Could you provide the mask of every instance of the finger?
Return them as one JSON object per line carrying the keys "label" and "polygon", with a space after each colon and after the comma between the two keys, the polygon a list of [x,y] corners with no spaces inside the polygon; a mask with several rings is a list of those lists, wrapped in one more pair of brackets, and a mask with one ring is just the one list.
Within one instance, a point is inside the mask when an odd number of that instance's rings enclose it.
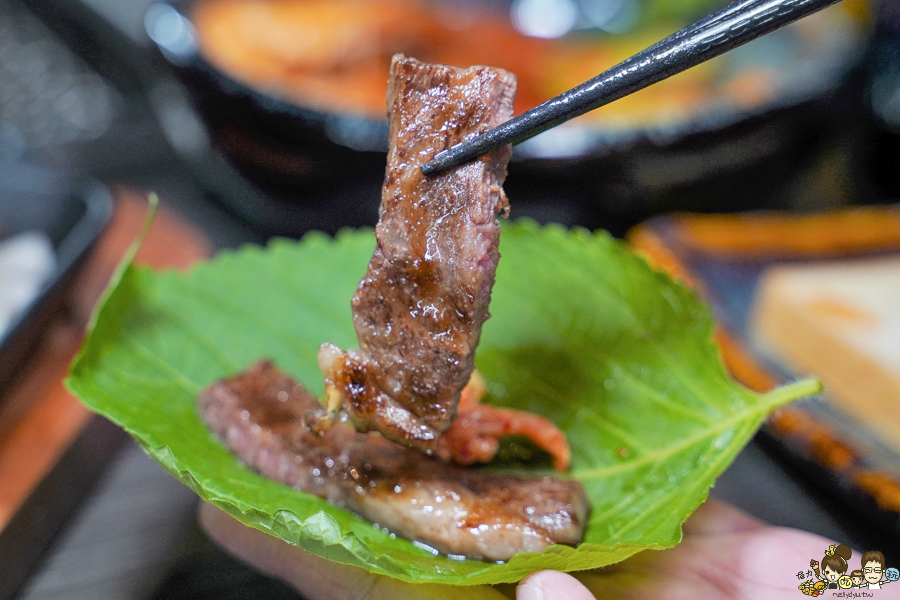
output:
{"label": "finger", "polygon": [[765,523],[732,506],[713,499],[709,499],[697,509],[689,519],[683,524],[683,531],[685,535],[717,535],[752,530],[764,527]]}
{"label": "finger", "polygon": [[[787,599],[796,597],[798,583],[793,573],[809,562],[807,557],[819,553],[827,540],[816,535],[793,529],[766,526],[761,528],[713,536],[694,536],[686,539],[677,549],[683,550],[678,553],[670,553],[660,566],[662,571],[670,575],[691,571],[705,583],[705,592],[693,594],[695,598],[743,597],[748,598]],[[795,565],[801,565],[797,569],[791,568]]]}
{"label": "finger", "polygon": [[516,600],[595,600],[590,591],[575,578],[559,571],[546,570],[533,573],[525,577],[518,586],[516,594]]}
{"label": "finger", "polygon": [[772,600],[793,598],[797,592],[793,565],[803,565],[829,543],[817,535],[796,530],[762,525],[754,519],[719,503],[710,503],[696,512],[691,535],[686,535],[681,543],[672,549],[642,552],[616,565],[576,575],[598,600],[649,600],[690,598],[694,600],[719,600],[725,598],[751,598],[762,597]]}
{"label": "finger", "polygon": [[466,587],[432,584],[410,584],[384,576],[371,574],[360,568],[331,561],[321,558],[272,536],[243,525],[221,510],[209,504],[202,503],[199,512],[199,520],[203,528],[211,538],[238,558],[265,573],[285,581],[310,600],[392,600],[399,598],[414,600],[507,600],[505,596],[487,586]]}
{"label": "finger", "polygon": [[[367,572],[347,566],[329,562],[257,530],[244,526],[223,511],[209,504],[200,505],[199,520],[203,528],[211,538],[238,558],[259,570],[289,583],[313,600],[320,600],[344,598],[365,598],[375,584]],[[309,573],[316,573],[316,577],[308,577]]]}

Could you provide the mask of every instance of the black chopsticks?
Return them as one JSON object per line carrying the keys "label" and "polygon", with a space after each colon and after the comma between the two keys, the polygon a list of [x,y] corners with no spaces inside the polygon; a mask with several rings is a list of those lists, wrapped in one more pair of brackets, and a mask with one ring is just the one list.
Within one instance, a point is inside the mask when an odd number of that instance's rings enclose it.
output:
{"label": "black chopsticks", "polygon": [[819,10],[835,4],[841,0],[737,0],[726,7],[681,30],[586,82],[529,110],[486,133],[439,153],[420,169],[427,176],[469,161],[476,157],[507,144],[521,142],[539,133],[699,64]]}

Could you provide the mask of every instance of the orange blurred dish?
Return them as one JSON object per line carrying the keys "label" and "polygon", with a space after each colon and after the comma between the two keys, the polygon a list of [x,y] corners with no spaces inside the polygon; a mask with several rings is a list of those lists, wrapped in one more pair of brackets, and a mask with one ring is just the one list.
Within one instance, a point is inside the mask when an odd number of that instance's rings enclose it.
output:
{"label": "orange blurred dish", "polygon": [[[398,51],[422,60],[458,66],[483,64],[501,67],[516,73],[519,81],[515,110],[520,113],[590,78],[671,33],[684,23],[654,23],[624,35],[612,35],[595,29],[576,32],[559,39],[545,39],[525,36],[514,27],[507,15],[468,3],[464,5],[418,0],[202,0],[194,6],[192,16],[202,55],[219,69],[246,85],[290,102],[330,112],[376,118],[383,116],[389,60]],[[590,120],[602,119],[606,127],[625,129],[695,118],[711,106],[726,104],[742,111],[766,104],[779,89],[781,75],[771,61],[732,61],[716,59],[581,117]],[[836,31],[844,31],[850,18],[842,8],[805,20],[793,35],[803,47],[790,53],[815,54]]]}

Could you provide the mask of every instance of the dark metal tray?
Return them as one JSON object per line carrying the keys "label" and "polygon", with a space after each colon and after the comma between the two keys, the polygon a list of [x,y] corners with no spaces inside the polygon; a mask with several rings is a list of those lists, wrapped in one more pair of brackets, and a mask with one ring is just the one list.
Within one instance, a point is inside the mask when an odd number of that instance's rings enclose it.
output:
{"label": "dark metal tray", "polygon": [[5,334],[0,334],[0,403],[3,403],[3,391],[14,379],[41,336],[53,314],[62,307],[66,289],[81,263],[109,220],[112,208],[111,196],[107,188],[94,181],[67,177],[59,173],[33,165],[18,163],[0,166],[0,222],[3,237],[30,230],[43,231],[51,240],[56,257],[56,268],[37,296],[15,320]]}

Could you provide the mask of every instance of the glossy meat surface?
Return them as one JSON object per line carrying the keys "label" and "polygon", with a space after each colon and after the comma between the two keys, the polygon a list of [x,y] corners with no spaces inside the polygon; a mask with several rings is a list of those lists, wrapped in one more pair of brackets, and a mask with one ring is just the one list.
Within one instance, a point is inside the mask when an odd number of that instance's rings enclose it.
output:
{"label": "glossy meat surface", "polygon": [[504,560],[521,551],[539,551],[552,543],[575,544],[581,540],[588,506],[580,482],[545,477],[526,479],[463,469],[441,462],[375,435],[360,434],[347,424],[335,423],[317,435],[304,424],[305,416],[321,406],[316,399],[293,380],[277,370],[271,362],[261,361],[235,377],[217,382],[201,393],[197,403],[202,418],[218,437],[247,465],[268,477],[316,495],[355,512],[405,538],[417,540],[444,552],[480,559]]}
{"label": "glossy meat surface", "polygon": [[516,79],[503,70],[480,67],[461,69],[424,63],[397,55],[392,63],[388,96],[390,127],[389,149],[375,253],[351,303],[360,350],[346,352],[326,343],[320,351],[319,362],[325,376],[331,408],[342,404],[361,431],[377,430],[390,439],[426,451],[433,451],[440,437],[455,417],[459,396],[473,370],[473,356],[488,309],[499,253],[499,225],[496,217],[509,211],[502,187],[510,152],[509,147],[453,170],[430,177],[423,176],[419,167],[440,151],[510,119]]}

